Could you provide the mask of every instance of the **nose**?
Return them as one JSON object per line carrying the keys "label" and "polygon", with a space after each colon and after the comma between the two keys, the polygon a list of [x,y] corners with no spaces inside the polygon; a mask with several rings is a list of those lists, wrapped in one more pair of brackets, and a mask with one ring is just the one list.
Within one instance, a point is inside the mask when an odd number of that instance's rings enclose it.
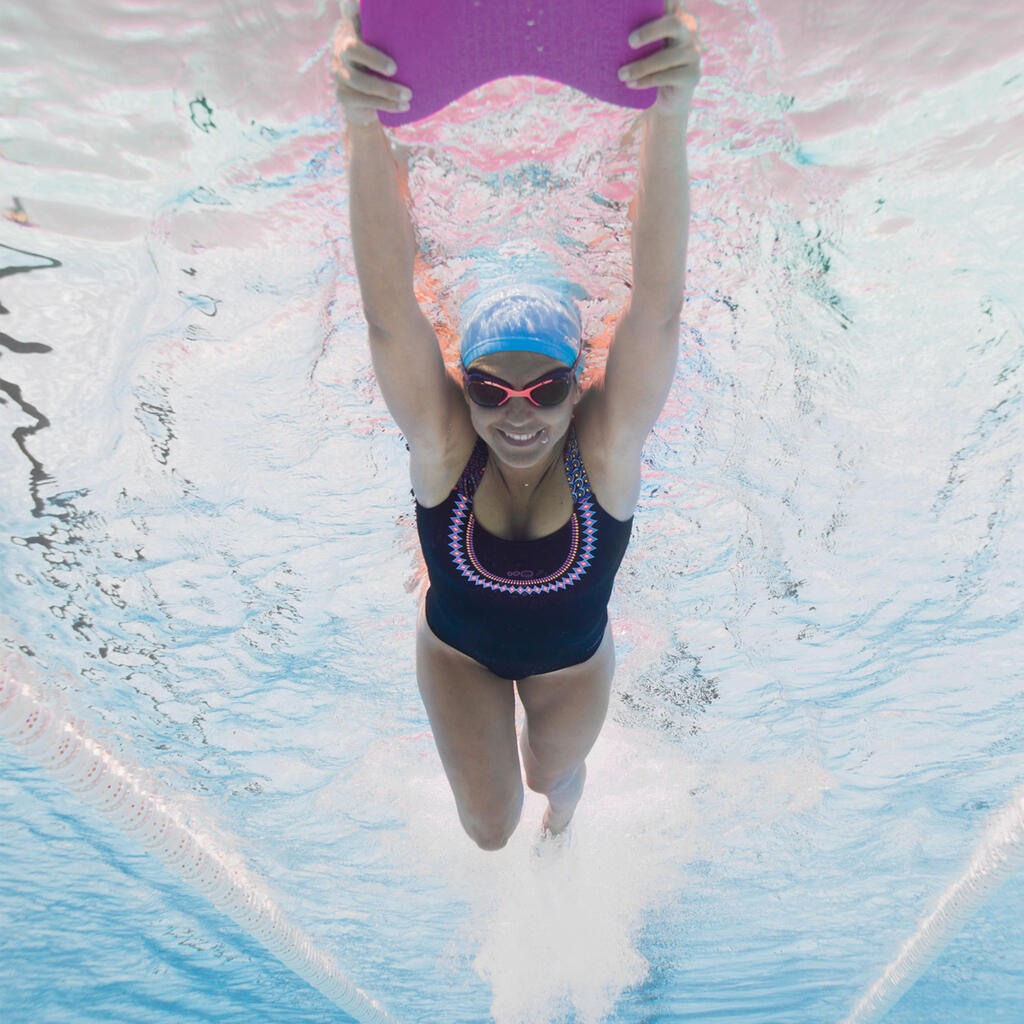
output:
{"label": "nose", "polygon": [[510,398],[506,405],[506,414],[507,420],[511,423],[524,424],[532,418],[532,411],[534,408],[530,402],[525,397],[519,396]]}

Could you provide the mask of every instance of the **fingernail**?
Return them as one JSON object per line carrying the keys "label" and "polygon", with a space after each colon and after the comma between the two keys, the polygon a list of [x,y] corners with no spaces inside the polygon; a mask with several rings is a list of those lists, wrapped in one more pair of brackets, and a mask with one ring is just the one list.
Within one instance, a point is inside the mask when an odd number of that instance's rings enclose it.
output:
{"label": "fingernail", "polygon": [[632,33],[629,38],[629,42],[630,46],[635,48],[640,45],[639,36],[637,33]]}
{"label": "fingernail", "polygon": [[409,101],[412,95],[411,90],[407,88],[400,89],[400,99],[404,101]]}
{"label": "fingernail", "polygon": [[621,68],[618,73],[618,76],[621,81],[627,81],[630,77],[630,72],[625,68]]}
{"label": "fingernail", "polygon": [[387,65],[387,69],[386,73],[389,75],[394,75],[397,70],[397,65],[392,61]]}

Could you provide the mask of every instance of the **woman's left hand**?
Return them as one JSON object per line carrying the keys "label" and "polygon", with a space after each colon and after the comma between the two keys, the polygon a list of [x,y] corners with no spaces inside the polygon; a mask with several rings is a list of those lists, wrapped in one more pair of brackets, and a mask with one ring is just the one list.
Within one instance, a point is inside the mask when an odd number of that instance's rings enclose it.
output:
{"label": "woman's left hand", "polygon": [[664,47],[646,58],[621,66],[618,76],[632,88],[658,87],[658,96],[654,109],[663,113],[684,115],[688,113],[693,94],[701,74],[701,48],[695,19],[681,9],[681,0],[666,0],[666,15],[642,26],[632,33],[629,40],[631,47],[638,48],[663,38],[666,42]]}

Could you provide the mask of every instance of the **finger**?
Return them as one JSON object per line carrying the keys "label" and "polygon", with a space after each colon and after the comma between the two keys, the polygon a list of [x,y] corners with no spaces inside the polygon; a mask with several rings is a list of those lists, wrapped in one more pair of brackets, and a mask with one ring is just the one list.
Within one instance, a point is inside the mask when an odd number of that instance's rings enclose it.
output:
{"label": "finger", "polygon": [[387,81],[373,74],[355,68],[350,71],[347,87],[349,94],[353,93],[375,102],[380,99],[386,103],[407,103],[411,98],[411,91],[406,87],[394,82]]}
{"label": "finger", "polygon": [[339,84],[336,90],[336,96],[339,102],[348,113],[355,112],[360,115],[365,115],[379,111],[394,113],[403,113],[410,109],[409,101],[397,101],[381,97],[375,97],[353,91]]}
{"label": "finger", "polygon": [[662,86],[686,87],[694,85],[700,76],[699,59],[683,68],[676,67],[649,75],[641,79],[627,82],[627,86],[631,88],[640,89]]}
{"label": "finger", "polygon": [[397,70],[396,64],[388,54],[361,41],[357,41],[347,45],[342,55],[349,67],[360,66],[383,75],[390,76],[395,74]]}
{"label": "finger", "polygon": [[634,49],[659,40],[669,38],[687,40],[693,35],[690,29],[677,15],[667,15],[661,18],[644,24],[634,31],[629,38],[629,43]]}
{"label": "finger", "polygon": [[620,79],[627,82],[640,81],[653,74],[691,65],[700,61],[700,50],[691,42],[689,45],[666,47],[643,59],[622,66],[619,71]]}

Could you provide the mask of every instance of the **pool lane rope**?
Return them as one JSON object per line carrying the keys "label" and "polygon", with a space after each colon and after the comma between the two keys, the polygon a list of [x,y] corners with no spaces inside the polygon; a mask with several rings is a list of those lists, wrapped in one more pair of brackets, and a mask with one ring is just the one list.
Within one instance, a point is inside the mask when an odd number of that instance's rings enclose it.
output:
{"label": "pool lane rope", "polygon": [[163,792],[139,770],[128,767],[89,735],[88,725],[68,712],[61,692],[45,684],[28,660],[0,645],[0,735],[158,859],[171,871],[233,920],[279,960],[361,1024],[398,1024],[376,1000],[352,983],[332,957],[288,919],[276,902],[265,894],[266,885],[234,857],[219,849],[193,814],[186,816],[170,794]]}
{"label": "pool lane rope", "polygon": [[902,945],[900,951],[860,999],[850,1014],[840,1024],[863,1024],[880,1019],[902,996],[943,950],[967,921],[1024,863],[1024,784],[994,817],[982,838],[972,851],[965,870],[940,896],[933,910]]}

